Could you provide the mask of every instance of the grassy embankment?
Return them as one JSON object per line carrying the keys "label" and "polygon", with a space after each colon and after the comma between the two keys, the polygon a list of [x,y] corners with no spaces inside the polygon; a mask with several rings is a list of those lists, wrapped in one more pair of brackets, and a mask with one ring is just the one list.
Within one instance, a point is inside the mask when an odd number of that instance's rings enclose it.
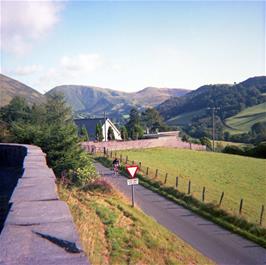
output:
{"label": "grassy embankment", "polygon": [[229,118],[225,121],[228,126],[232,128],[233,129],[225,128],[225,131],[227,131],[231,134],[233,134],[246,133],[250,131],[252,126],[256,123],[259,122],[266,122],[266,102],[264,102],[264,103],[247,108],[242,111],[236,115]]}
{"label": "grassy embankment", "polygon": [[60,185],[59,189],[61,199],[67,202],[69,206],[80,236],[82,245],[84,250],[87,254],[91,263],[104,265],[105,264],[171,264],[214,264],[208,259],[159,224],[154,220],[144,214],[141,210],[131,207],[129,202],[119,194],[113,190],[107,193],[100,192],[96,190],[87,190],[81,191],[74,188],[68,189]]}
{"label": "grassy embankment", "polygon": [[243,199],[243,203],[242,216],[251,222],[258,223],[260,218],[260,213],[262,204],[266,206],[266,198],[265,194],[266,180],[266,160],[253,158],[219,153],[203,152],[188,150],[165,148],[153,148],[155,149],[133,150],[121,151],[120,154],[136,162],[142,161],[142,170],[146,174],[146,167],[149,167],[149,176],[154,178],[156,168],[159,173],[157,179],[164,183],[166,171],[168,175],[166,186],[175,186],[177,176],[179,177],[178,190],[187,193],[188,189],[188,181],[191,180],[191,194],[196,198],[202,200],[202,191],[204,185],[206,187],[205,198],[205,202],[209,203],[218,204],[222,192],[224,192],[224,196],[221,207],[230,213],[238,215],[240,200]]}

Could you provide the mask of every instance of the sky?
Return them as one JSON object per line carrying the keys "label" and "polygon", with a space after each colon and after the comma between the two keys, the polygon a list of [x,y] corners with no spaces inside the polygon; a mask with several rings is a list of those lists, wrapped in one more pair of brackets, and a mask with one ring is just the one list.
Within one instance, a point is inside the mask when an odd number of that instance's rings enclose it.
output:
{"label": "sky", "polygon": [[137,91],[149,86],[161,87],[195,89],[205,84],[228,83],[241,82],[248,78],[265,74],[265,1],[128,1],[5,1],[1,1],[1,73],[20,81],[43,93],[59,85],[73,84],[78,85],[88,85],[109,88],[129,92]]}

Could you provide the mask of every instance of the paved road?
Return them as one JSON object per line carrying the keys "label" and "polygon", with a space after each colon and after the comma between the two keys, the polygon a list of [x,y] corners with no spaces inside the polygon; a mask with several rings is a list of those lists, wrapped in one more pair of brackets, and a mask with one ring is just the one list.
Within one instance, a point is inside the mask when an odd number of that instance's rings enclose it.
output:
{"label": "paved road", "polygon": [[[156,221],[164,226],[209,258],[219,264],[238,265],[236,264],[249,265],[266,264],[266,250],[256,244],[230,232],[220,227],[215,224],[200,217],[188,210],[139,185],[135,186],[135,194],[136,204],[147,214],[153,217]],[[112,171],[98,163],[96,163],[96,168],[103,178],[114,186],[128,197],[131,198],[131,187],[127,185],[125,176],[114,176]]]}

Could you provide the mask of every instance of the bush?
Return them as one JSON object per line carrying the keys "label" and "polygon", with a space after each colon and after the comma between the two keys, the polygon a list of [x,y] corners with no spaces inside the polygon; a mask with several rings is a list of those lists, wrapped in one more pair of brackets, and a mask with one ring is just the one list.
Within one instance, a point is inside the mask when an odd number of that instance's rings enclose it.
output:
{"label": "bush", "polygon": [[104,180],[96,179],[98,180],[96,180],[91,183],[90,183],[83,188],[81,189],[84,191],[98,191],[102,193],[106,193],[108,194],[112,192],[112,187],[109,183]]}
{"label": "bush", "polygon": [[225,153],[240,155],[245,155],[245,153],[240,147],[232,145],[229,145],[225,147],[222,152]]}

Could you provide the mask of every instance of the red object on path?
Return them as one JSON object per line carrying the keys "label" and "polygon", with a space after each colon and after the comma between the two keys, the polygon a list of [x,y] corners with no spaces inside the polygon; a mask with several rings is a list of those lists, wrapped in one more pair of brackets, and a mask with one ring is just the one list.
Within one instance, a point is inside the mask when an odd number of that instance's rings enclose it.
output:
{"label": "red object on path", "polygon": [[136,174],[139,169],[140,168],[136,165],[132,165],[134,166],[126,166],[126,169],[129,174],[131,177],[132,178],[134,178]]}

